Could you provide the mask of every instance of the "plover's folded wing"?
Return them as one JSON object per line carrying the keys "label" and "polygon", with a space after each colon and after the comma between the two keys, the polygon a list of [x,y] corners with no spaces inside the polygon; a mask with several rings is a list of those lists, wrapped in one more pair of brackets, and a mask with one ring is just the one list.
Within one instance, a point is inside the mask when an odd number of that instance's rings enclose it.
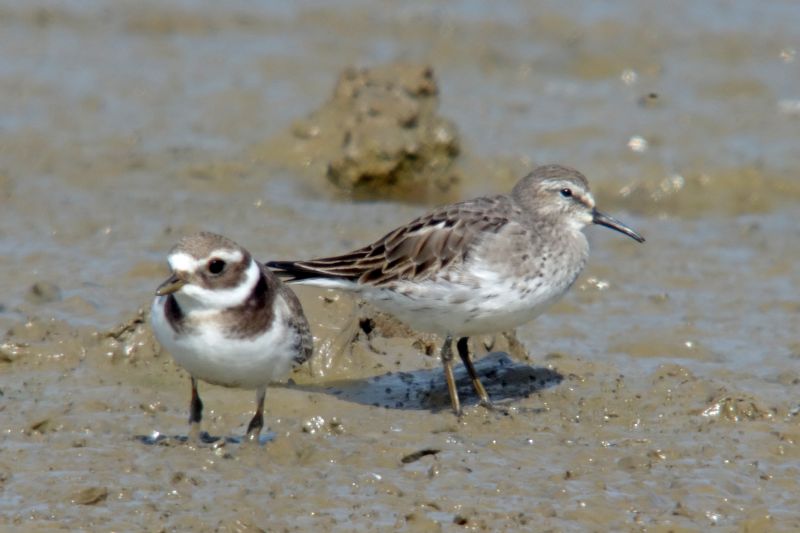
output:
{"label": "plover's folded wing", "polygon": [[258,263],[264,276],[268,280],[269,288],[275,292],[275,296],[283,299],[289,309],[289,315],[284,317],[287,326],[295,335],[293,366],[297,366],[307,361],[313,354],[313,338],[310,332],[310,327],[301,304],[297,296],[288,286],[281,282],[280,278],[264,264]]}
{"label": "plover's folded wing", "polygon": [[435,273],[441,273],[444,267],[464,260],[479,237],[498,231],[509,222],[505,204],[510,203],[505,195],[478,199],[442,207],[390,232],[370,245],[342,255],[305,261],[273,261],[266,264],[287,282],[305,282],[310,284],[333,285],[324,281],[339,281],[379,287],[398,280],[423,280]]}

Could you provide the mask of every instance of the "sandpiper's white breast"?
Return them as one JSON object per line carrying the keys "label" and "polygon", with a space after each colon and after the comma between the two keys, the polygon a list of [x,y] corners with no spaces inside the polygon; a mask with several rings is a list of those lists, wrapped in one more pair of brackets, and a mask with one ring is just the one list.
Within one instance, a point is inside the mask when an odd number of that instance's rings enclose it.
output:
{"label": "sandpiper's white breast", "polygon": [[362,296],[384,310],[393,314],[416,330],[459,336],[496,333],[522,325],[534,319],[567,292],[582,270],[588,257],[588,243],[582,231],[566,231],[561,244],[570,241],[557,253],[552,249],[535,248],[514,253],[515,246],[501,241],[490,242],[487,246],[474,250],[469,261],[425,280],[396,282],[388,288],[359,287]]}

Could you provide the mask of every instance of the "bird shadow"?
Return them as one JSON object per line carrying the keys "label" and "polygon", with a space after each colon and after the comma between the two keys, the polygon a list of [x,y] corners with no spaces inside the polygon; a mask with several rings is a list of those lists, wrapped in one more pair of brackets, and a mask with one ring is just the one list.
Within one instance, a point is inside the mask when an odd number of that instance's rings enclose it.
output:
{"label": "bird shadow", "polygon": [[[381,375],[364,378],[335,380],[321,384],[287,384],[282,386],[297,390],[328,394],[349,401],[365,405],[404,410],[435,410],[450,409],[450,400],[442,367],[405,372],[391,372]],[[493,403],[497,403],[525,398],[538,391],[558,385],[565,377],[558,372],[544,367],[535,367],[512,360],[505,352],[493,352],[474,362],[475,369]],[[464,405],[477,404],[479,400],[463,365],[458,365],[454,370],[459,397]]]}
{"label": "bird shadow", "polygon": [[[191,444],[200,447],[218,448],[227,445],[239,445],[245,442],[245,437],[225,436],[214,436],[204,431],[200,433],[198,441],[193,441],[186,435],[167,435],[155,431],[149,435],[135,435],[133,439],[143,444],[150,446],[164,446],[168,447],[173,446],[187,445]],[[276,434],[272,431],[259,435],[258,445],[264,445],[274,440]]]}

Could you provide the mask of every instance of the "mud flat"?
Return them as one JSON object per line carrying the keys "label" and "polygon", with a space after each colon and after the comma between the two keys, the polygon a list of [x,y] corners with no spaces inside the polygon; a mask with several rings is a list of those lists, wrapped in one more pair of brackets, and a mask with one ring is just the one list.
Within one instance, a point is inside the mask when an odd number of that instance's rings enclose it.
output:
{"label": "mud flat", "polygon": [[[570,531],[795,531],[800,529],[800,388],[798,186],[798,8],[793,2],[647,5],[628,1],[613,7],[511,4],[489,10],[465,4],[445,7],[310,3],[283,8],[246,2],[181,4],[167,1],[143,11],[136,3],[0,3],[0,89],[0,332],[0,529],[36,529],[252,531],[501,530]],[[506,190],[534,164],[558,161],[586,172],[602,206],[646,235],[648,244],[636,247],[606,231],[589,229],[593,250],[588,270],[565,299],[544,316],[511,334],[474,340],[483,381],[508,415],[481,410],[461,369],[458,374],[467,414],[460,422],[451,415],[434,337],[421,335],[335,291],[299,290],[317,340],[317,357],[267,396],[268,443],[257,447],[240,446],[253,394],[206,386],[207,430],[219,440],[204,446],[186,445],[188,381],[152,339],[145,318],[153,290],[165,274],[164,254],[180,235],[203,228],[228,234],[265,260],[349,251],[422,212],[429,203]],[[408,194],[418,185],[396,186],[420,168],[428,169],[423,195]],[[366,100],[335,90],[337,80],[370,89]],[[367,133],[388,124],[398,128],[373,146]],[[324,133],[338,121],[360,145]]]}

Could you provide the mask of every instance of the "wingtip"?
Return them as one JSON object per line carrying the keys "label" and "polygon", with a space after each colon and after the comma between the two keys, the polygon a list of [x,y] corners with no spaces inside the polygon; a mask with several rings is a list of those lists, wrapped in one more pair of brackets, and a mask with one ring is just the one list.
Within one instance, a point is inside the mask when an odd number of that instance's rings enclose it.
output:
{"label": "wingtip", "polygon": [[290,282],[297,279],[297,274],[291,270],[292,262],[288,261],[268,261],[263,264],[269,269],[280,279],[285,282]]}
{"label": "wingtip", "polygon": [[266,261],[264,264],[268,267],[272,269],[279,270],[284,270],[286,265],[288,265],[292,263],[288,261]]}
{"label": "wingtip", "polygon": [[302,281],[310,278],[319,276],[319,274],[309,270],[295,261],[269,261],[264,264],[273,271],[282,281],[290,283],[295,282]]}

